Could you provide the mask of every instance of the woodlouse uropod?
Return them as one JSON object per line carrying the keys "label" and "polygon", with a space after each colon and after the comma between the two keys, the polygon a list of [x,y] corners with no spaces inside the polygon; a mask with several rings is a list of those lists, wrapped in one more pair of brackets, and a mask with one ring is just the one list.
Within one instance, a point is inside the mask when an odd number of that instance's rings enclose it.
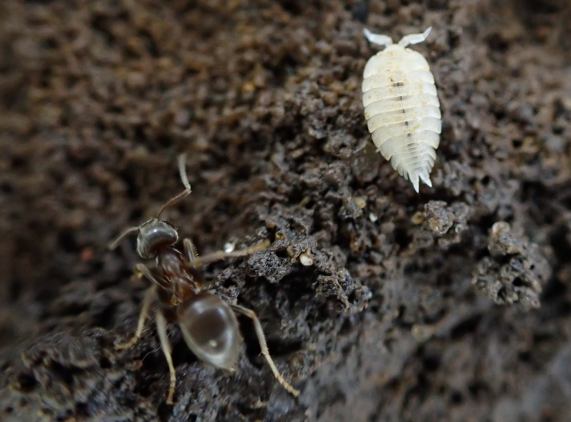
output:
{"label": "woodlouse uropod", "polygon": [[370,43],[387,47],[368,60],[364,70],[362,88],[363,102],[368,128],[377,149],[400,175],[411,182],[416,192],[419,192],[419,181],[432,186],[429,176],[436,157],[435,151],[439,145],[441,129],[441,112],[433,76],[426,60],[420,53],[407,48],[407,46],[423,42],[429,35],[431,31],[430,27],[422,33],[406,35],[395,45],[389,36],[372,33],[364,28],[364,35]]}

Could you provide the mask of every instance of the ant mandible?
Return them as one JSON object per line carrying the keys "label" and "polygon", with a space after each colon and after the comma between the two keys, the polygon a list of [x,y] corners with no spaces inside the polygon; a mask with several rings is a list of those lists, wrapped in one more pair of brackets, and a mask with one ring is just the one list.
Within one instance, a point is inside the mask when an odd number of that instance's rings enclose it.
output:
{"label": "ant mandible", "polygon": [[186,173],[185,154],[178,156],[178,166],[180,178],[184,186],[184,190],[164,203],[155,217],[151,218],[140,225],[126,229],[108,246],[112,251],[126,236],[137,232],[137,254],[143,260],[155,262],[152,268],[142,262],[135,265],[135,273],[139,278],[144,277],[153,283],[145,293],[135,333],[130,340],[115,347],[120,350],[131,348],[141,337],[149,311],[154,301],[158,300],[160,305],[155,314],[157,331],[170,373],[170,383],[166,403],[172,405],[176,387],[176,374],[171,355],[171,347],[167,334],[167,321],[177,321],[187,346],[201,360],[225,370],[234,371],[243,343],[235,313],[242,314],[253,321],[261,352],[278,382],[296,398],[300,392],[289,384],[281,374],[270,356],[262,326],[255,312],[240,305],[228,304],[215,295],[205,291],[198,269],[201,265],[233,257],[244,257],[266,249],[270,245],[267,240],[253,246],[233,252],[215,252],[199,257],[191,240],[185,237],[182,242],[182,250],[178,247],[179,235],[177,229],[161,217],[165,210],[191,194],[191,187]]}

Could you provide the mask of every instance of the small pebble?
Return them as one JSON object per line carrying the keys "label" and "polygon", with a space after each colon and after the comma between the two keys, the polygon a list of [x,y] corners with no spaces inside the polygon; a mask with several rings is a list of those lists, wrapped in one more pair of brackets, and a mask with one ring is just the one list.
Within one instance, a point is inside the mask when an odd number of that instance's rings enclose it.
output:
{"label": "small pebble", "polygon": [[312,266],[314,262],[313,259],[311,252],[308,250],[307,250],[301,254],[299,258],[300,262],[303,266]]}

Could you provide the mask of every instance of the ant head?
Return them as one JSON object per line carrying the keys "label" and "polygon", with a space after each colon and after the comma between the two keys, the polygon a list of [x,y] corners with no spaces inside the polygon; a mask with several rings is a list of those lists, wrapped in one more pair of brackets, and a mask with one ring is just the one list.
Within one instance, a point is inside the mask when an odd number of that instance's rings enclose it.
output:
{"label": "ant head", "polygon": [[133,233],[137,232],[137,252],[140,258],[145,259],[151,259],[157,256],[161,248],[167,247],[175,244],[178,240],[178,234],[176,228],[167,222],[161,219],[162,213],[168,208],[190,195],[191,191],[191,187],[186,173],[185,164],[185,155],[181,154],[178,158],[178,164],[180,177],[184,187],[184,190],[170,199],[162,205],[155,217],[138,226],[128,228],[109,244],[108,248],[112,250],[116,248],[120,241],[127,236]]}
{"label": "ant head", "polygon": [[163,220],[155,217],[148,220],[139,226],[131,227],[127,229],[122,233],[112,242],[108,246],[110,250],[115,249],[122,239],[133,233],[137,232],[137,253],[141,259],[152,259],[157,256],[161,248],[167,247],[175,244],[178,240],[178,233],[175,227]]}
{"label": "ant head", "polygon": [[169,246],[174,245],[178,240],[178,233],[175,227],[163,220],[156,218],[152,218],[138,227],[137,246],[137,252],[141,259],[151,259],[156,257],[160,249]]}

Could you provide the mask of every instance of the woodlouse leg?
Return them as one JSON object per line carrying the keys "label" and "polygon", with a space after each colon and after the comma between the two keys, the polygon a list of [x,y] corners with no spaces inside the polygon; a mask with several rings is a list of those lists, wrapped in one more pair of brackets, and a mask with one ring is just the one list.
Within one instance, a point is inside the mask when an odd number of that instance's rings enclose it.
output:
{"label": "woodlouse leg", "polygon": [[150,307],[155,296],[156,288],[154,285],[146,290],[141,307],[141,310],[139,316],[135,333],[129,340],[123,343],[116,344],[115,347],[116,350],[123,350],[128,349],[134,346],[138,341],[141,338]]}
{"label": "woodlouse leg", "polygon": [[231,258],[248,256],[266,249],[270,246],[270,240],[264,240],[255,245],[235,251],[231,252],[218,251],[214,252],[208,254],[197,258],[194,262],[193,266],[197,267],[201,265],[226,259]]}
{"label": "woodlouse leg", "polygon": [[176,373],[172,359],[172,351],[170,343],[168,338],[167,331],[167,322],[163,314],[159,311],[157,311],[156,316],[156,324],[162,350],[165,356],[169,370],[170,380],[166,403],[172,406],[176,387]]}
{"label": "woodlouse leg", "polygon": [[157,214],[158,219],[164,211],[176,203],[190,195],[192,191],[191,186],[189,182],[186,170],[186,154],[182,154],[178,156],[178,166],[180,178],[183,185],[185,189],[181,192],[170,199],[162,205]]}
{"label": "woodlouse leg", "polygon": [[299,396],[300,392],[287,382],[277,368],[269,352],[262,326],[255,312],[254,311],[239,305],[231,305],[233,310],[249,318],[253,321],[256,333],[262,354],[266,360],[274,376],[281,385],[291,394],[295,397]]}
{"label": "woodlouse leg", "polygon": [[392,40],[389,36],[378,34],[373,33],[366,28],[363,31],[364,35],[366,38],[370,43],[382,46],[387,46],[392,45],[393,41]]}
{"label": "woodlouse leg", "polygon": [[432,29],[433,28],[429,27],[422,33],[416,34],[410,34],[405,36],[400,40],[398,44],[403,47],[407,47],[408,45],[417,44],[425,41],[428,37]]}

